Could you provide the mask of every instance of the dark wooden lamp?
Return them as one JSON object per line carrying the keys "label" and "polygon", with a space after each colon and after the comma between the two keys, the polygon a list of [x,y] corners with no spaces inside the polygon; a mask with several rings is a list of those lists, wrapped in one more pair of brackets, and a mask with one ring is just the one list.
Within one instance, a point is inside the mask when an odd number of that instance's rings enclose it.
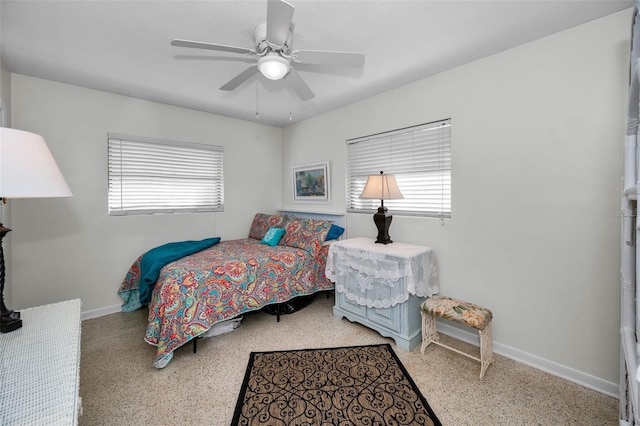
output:
{"label": "dark wooden lamp", "polygon": [[404,198],[398,187],[395,176],[391,175],[385,175],[382,170],[378,175],[369,175],[367,182],[360,198],[365,199],[381,199],[381,205],[373,217],[374,222],[378,230],[377,238],[375,243],[388,244],[393,242],[389,235],[389,228],[392,220],[392,216],[384,205],[384,200],[399,199]]}

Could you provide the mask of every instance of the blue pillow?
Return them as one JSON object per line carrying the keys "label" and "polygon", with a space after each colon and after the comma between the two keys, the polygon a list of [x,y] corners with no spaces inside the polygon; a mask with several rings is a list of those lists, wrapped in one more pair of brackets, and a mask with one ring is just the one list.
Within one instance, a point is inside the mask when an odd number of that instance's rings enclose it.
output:
{"label": "blue pillow", "polygon": [[325,241],[327,241],[339,238],[343,233],[345,230],[344,228],[334,224],[332,224],[328,233],[325,239]]}
{"label": "blue pillow", "polygon": [[281,228],[270,227],[261,241],[262,244],[266,244],[270,246],[276,246],[279,242],[283,235],[286,229]]}

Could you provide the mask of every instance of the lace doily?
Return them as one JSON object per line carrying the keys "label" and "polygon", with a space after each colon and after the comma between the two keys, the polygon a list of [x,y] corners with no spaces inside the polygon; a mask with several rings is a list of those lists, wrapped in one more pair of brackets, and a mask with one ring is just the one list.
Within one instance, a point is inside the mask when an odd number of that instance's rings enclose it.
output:
{"label": "lace doily", "polygon": [[325,273],[328,278],[336,283],[336,291],[344,293],[347,299],[368,307],[387,308],[406,301],[411,294],[421,297],[427,297],[438,292],[438,275],[436,258],[431,248],[401,243],[394,243],[386,245],[375,244],[373,240],[365,238],[354,238],[333,243],[329,251]]}

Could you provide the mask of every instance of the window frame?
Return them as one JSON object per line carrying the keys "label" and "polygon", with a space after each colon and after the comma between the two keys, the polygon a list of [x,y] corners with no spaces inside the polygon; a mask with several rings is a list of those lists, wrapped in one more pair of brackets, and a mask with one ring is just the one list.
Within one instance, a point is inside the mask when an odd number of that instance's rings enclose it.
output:
{"label": "window frame", "polygon": [[[214,212],[224,211],[224,147],[206,144],[112,133],[107,133],[107,209],[110,216]],[[125,201],[129,196],[135,201]],[[150,195],[150,188],[156,188]],[[141,185],[148,185],[146,190]],[[189,199],[198,201],[190,203]]]}
{"label": "window frame", "polygon": [[443,219],[451,217],[451,118],[439,120],[347,140],[346,195],[346,210],[350,213],[375,213],[380,204],[380,200],[359,199],[359,195],[364,188],[368,175],[377,174],[381,171],[395,176],[399,187],[405,198],[401,200],[384,200],[384,204],[394,215],[405,216],[435,217]]}

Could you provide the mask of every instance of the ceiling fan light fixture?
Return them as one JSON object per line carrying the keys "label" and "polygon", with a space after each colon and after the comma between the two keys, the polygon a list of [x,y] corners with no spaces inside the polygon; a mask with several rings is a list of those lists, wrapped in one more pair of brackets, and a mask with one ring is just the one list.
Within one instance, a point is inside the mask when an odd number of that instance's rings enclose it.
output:
{"label": "ceiling fan light fixture", "polygon": [[271,52],[262,57],[258,61],[258,68],[262,75],[268,79],[273,80],[280,80],[290,71],[290,65],[289,61],[276,53]]}

